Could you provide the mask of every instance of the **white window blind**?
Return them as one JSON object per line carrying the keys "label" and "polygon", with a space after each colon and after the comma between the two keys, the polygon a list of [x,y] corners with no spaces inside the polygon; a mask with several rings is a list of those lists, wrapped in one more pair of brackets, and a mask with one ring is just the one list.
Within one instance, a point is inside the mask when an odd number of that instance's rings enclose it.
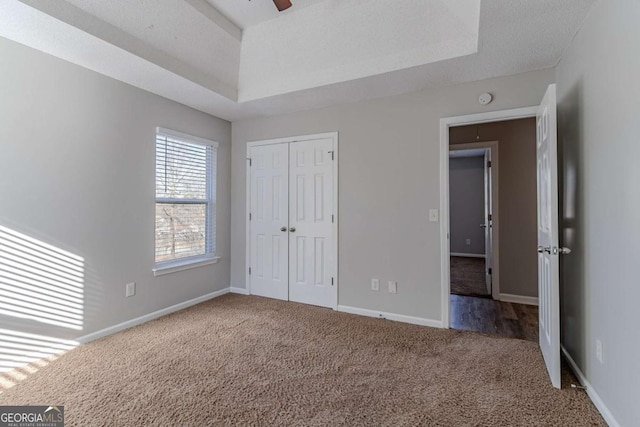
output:
{"label": "white window blind", "polygon": [[216,153],[217,143],[164,129],[158,128],[156,139],[156,188],[155,255],[156,265],[170,264],[175,261],[192,259],[197,260],[215,255],[215,223]]}

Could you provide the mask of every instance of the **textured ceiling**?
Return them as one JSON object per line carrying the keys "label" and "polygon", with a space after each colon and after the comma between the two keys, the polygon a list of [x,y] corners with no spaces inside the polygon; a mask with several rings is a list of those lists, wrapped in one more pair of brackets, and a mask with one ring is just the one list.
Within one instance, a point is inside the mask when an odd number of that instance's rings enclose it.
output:
{"label": "textured ceiling", "polygon": [[105,75],[194,108],[229,120],[242,116],[241,107],[235,102],[213,90],[196,83],[127,50],[107,42],[101,38],[88,33],[18,1],[0,1],[0,37],[7,38]]}
{"label": "textured ceiling", "polygon": [[[249,15],[225,13],[210,6],[215,0],[111,0],[107,2],[100,0],[1,0],[0,5],[0,35],[149,91],[228,120],[279,114],[404,93],[427,88],[526,72],[555,66],[595,0],[481,0],[476,53],[450,59],[446,55],[435,62],[425,61],[419,49],[409,49],[401,62],[402,69],[385,68],[385,59],[393,49],[404,50],[390,40],[375,40],[383,26],[397,30],[404,20],[395,16],[388,26],[383,9],[373,7],[379,0],[294,0],[294,7],[285,14],[278,14],[272,19],[267,12],[249,20]],[[304,66],[296,70],[277,67],[292,62],[287,49],[275,50],[273,55],[245,57],[244,48],[257,49],[277,43],[295,45],[296,40],[307,36],[303,22],[318,13],[326,13],[345,26],[354,26],[348,34],[371,34],[370,38],[360,39],[360,56],[336,49],[341,55],[331,56],[330,35],[314,34],[310,42],[323,50],[323,62],[329,81],[296,74],[309,72]],[[467,28],[474,23],[465,6],[478,3],[473,0],[446,1],[449,12],[457,16],[459,28]],[[408,33],[414,34],[417,11],[423,10],[409,8],[405,11]],[[298,61],[308,61],[307,67],[318,65],[314,50],[309,50],[307,58],[300,56],[304,49],[297,48]],[[297,29],[292,32],[281,29],[271,35],[260,28],[274,28],[286,22]],[[282,74],[284,80],[260,79],[260,69]],[[359,69],[360,75],[334,71],[346,65],[357,68],[368,60],[368,65]],[[371,4],[370,17],[365,13],[349,15],[348,7],[363,7]],[[225,0],[227,6],[236,5],[240,11],[248,0]],[[261,7],[272,6],[271,0],[252,0],[251,4],[261,2]],[[250,67],[255,77],[246,77],[244,67]],[[238,103],[238,92],[250,94],[239,99],[252,100]],[[243,34],[230,19],[247,28]],[[405,6],[415,0],[395,0]],[[444,4],[442,0],[420,0],[424,2]],[[252,96],[245,85],[254,85]],[[396,40],[411,43],[400,35]]]}
{"label": "textured ceiling", "polygon": [[272,0],[206,0],[208,3],[219,11],[240,28],[244,29],[266,21],[285,16],[296,12],[308,6],[321,2],[322,0],[292,0],[293,6],[282,12],[278,12]]}
{"label": "textured ceiling", "polygon": [[[65,0],[70,4],[142,42],[148,48],[159,51],[191,67],[204,75],[211,76],[230,88],[237,89],[240,57],[240,41],[229,34],[182,0],[108,0]],[[64,1],[53,2],[60,8],[65,6]]]}
{"label": "textured ceiling", "polygon": [[404,0],[396,2],[391,9],[388,0],[342,0],[338,2],[327,1],[299,10],[295,13],[248,28],[243,33],[240,77],[239,100],[243,102],[361,78],[476,53],[478,44],[478,29],[480,0]]}

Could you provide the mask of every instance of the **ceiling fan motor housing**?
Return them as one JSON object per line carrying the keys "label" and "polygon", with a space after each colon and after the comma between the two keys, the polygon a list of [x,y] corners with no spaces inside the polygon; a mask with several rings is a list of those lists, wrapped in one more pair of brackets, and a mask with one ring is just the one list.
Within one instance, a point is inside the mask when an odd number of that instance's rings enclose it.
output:
{"label": "ceiling fan motor housing", "polygon": [[279,11],[283,11],[287,9],[292,6],[292,4],[290,0],[273,0],[278,10]]}

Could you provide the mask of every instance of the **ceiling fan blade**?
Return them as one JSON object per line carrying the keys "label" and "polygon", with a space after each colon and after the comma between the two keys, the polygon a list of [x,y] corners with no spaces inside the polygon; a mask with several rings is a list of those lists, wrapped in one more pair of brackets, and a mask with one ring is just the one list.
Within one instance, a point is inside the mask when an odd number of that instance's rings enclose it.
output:
{"label": "ceiling fan blade", "polygon": [[290,0],[273,0],[277,8],[280,12],[285,10],[292,6],[292,4]]}

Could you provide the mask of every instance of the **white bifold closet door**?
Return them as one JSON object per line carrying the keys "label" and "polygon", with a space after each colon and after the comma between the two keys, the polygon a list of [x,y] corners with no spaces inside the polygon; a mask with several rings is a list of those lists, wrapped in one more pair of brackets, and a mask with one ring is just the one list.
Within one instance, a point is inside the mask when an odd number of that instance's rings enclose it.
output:
{"label": "white bifold closet door", "polygon": [[289,195],[289,219],[290,223],[289,244],[289,299],[293,301],[327,307],[332,307],[334,298],[331,271],[333,263],[333,229],[332,224],[333,202],[333,163],[332,159],[333,143],[332,139],[320,139],[318,140],[295,142],[290,144]]}
{"label": "white bifold closet door", "polygon": [[258,146],[252,147],[250,156],[252,160],[250,183],[251,198],[250,242],[251,270],[250,278],[252,294],[332,308],[336,302],[334,267],[336,263],[334,249],[334,183],[333,138],[318,139]]}
{"label": "white bifold closet door", "polygon": [[288,300],[289,250],[288,226],[289,206],[288,198],[289,182],[288,172],[289,166],[289,149],[287,144],[276,144],[253,147],[251,151],[252,164],[251,169],[251,199],[250,239],[251,245],[251,293],[255,295]]}

